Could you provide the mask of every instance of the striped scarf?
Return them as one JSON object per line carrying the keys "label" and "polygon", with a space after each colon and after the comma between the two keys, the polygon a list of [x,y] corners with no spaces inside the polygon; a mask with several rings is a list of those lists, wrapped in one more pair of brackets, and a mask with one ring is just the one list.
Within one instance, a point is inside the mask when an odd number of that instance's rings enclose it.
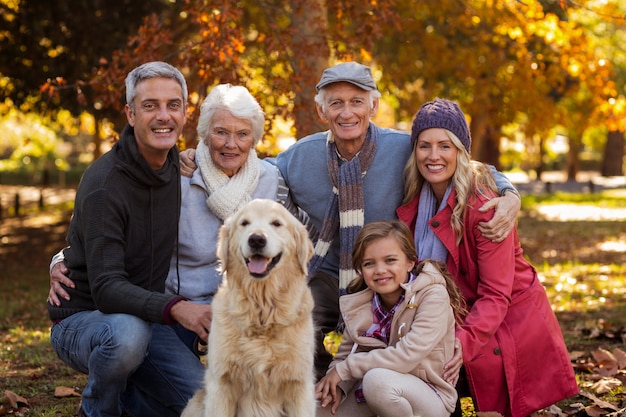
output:
{"label": "striped scarf", "polygon": [[378,130],[370,123],[363,146],[357,156],[350,161],[343,161],[340,165],[336,144],[331,132],[328,133],[326,148],[328,169],[329,175],[333,184],[333,193],[328,203],[318,241],[315,245],[315,253],[311,261],[309,270],[311,275],[319,268],[328,252],[333,240],[339,230],[340,248],[339,283],[340,293],[344,294],[347,286],[354,276],[351,257],[354,242],[358,233],[364,224],[364,210],[363,179],[376,153],[378,138]]}

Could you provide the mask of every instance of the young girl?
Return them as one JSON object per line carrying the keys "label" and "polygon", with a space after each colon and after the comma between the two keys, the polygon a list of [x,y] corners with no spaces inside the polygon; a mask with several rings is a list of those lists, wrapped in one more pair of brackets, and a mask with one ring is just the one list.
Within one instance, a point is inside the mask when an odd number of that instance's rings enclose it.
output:
{"label": "young girl", "polygon": [[401,417],[407,416],[438,417],[449,416],[454,409],[457,397],[455,388],[442,378],[444,364],[453,356],[455,319],[464,313],[459,291],[446,273],[443,263],[425,261],[416,266],[417,258],[412,236],[408,228],[399,221],[371,222],[364,226],[358,235],[353,250],[353,265],[358,275],[347,288],[348,294],[340,298],[340,306],[345,326],[343,339],[326,375],[316,385],[317,398],[320,402],[317,415]]}

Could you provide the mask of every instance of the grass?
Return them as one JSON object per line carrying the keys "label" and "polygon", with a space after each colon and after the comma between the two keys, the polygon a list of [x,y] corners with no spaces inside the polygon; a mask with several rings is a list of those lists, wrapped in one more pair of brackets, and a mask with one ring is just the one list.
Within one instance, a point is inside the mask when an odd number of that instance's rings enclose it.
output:
{"label": "grass", "polygon": [[[31,213],[18,219],[6,217],[0,225],[0,237],[2,244],[0,251],[0,265],[3,272],[0,276],[0,373],[0,389],[12,391],[29,401],[30,409],[24,412],[24,416],[61,417],[75,415],[79,402],[78,398],[57,399],[53,396],[56,386],[78,387],[82,389],[87,377],[74,371],[60,362],[50,347],[49,338],[49,322],[45,305],[49,284],[47,265],[51,255],[62,246],[70,211],[65,207],[48,208],[45,212]],[[5,400],[4,408],[9,408]]]}
{"label": "grass", "polygon": [[[560,322],[570,353],[577,358],[575,362],[580,388],[592,392],[591,386],[599,377],[592,371],[594,364],[590,354],[596,349],[624,348],[622,337],[626,319],[626,223],[622,218],[597,220],[583,214],[590,207],[601,207],[617,211],[626,210],[626,194],[623,190],[591,194],[560,194],[524,197],[518,228],[522,245],[528,258],[537,268]],[[62,247],[70,212],[66,206],[57,206],[41,211],[33,210],[18,218],[5,217],[0,223],[0,313],[0,389],[12,391],[27,400],[29,407],[11,411],[7,400],[0,407],[0,414],[11,412],[15,415],[49,417],[70,417],[75,415],[80,400],[76,397],[54,398],[54,390],[60,386],[82,389],[87,378],[59,362],[49,345],[49,323],[45,306],[48,289],[48,263],[51,255]],[[545,217],[543,208],[563,204],[563,216],[581,212],[577,220],[563,221],[557,217]],[[621,401],[625,394],[620,386],[598,397],[622,407]],[[580,403],[587,407],[594,405],[588,397],[578,396],[557,405],[563,408],[572,403]],[[470,404],[464,402],[465,416],[475,415]],[[574,415],[610,415],[606,413],[588,414],[583,411]]]}

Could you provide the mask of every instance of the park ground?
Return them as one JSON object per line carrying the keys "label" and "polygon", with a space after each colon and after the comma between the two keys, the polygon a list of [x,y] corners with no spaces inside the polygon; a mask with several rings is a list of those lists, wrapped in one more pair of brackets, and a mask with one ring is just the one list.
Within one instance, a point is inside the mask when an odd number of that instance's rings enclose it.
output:
{"label": "park ground", "polygon": [[[624,328],[626,320],[626,181],[624,177],[603,179],[588,173],[576,182],[568,182],[558,173],[551,173],[541,182],[518,176],[510,176],[526,198],[518,226],[521,242],[528,258],[536,265],[560,322],[578,379],[581,394],[540,414],[548,416],[626,416],[626,398],[622,386],[626,381],[626,356],[624,344]],[[79,395],[85,383],[85,377],[69,369],[56,358],[49,345],[49,323],[46,318],[45,302],[48,285],[48,265],[50,256],[63,246],[71,211],[72,189],[0,186],[1,209],[0,230],[0,390],[5,396],[0,402],[0,415],[51,417],[70,417],[75,415],[80,400]],[[15,193],[20,195],[19,216],[15,215]],[[464,403],[466,417],[474,415],[469,404]]]}

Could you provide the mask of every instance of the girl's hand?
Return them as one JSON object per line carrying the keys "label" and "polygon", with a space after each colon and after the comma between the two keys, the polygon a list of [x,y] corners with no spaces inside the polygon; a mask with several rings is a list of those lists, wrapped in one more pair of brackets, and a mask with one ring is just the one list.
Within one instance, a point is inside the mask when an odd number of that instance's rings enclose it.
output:
{"label": "girl's hand", "polygon": [[341,379],[336,370],[333,369],[316,384],[316,399],[320,401],[320,405],[323,409],[331,403],[331,414],[335,415],[342,398],[341,397],[341,391],[336,388]]}

